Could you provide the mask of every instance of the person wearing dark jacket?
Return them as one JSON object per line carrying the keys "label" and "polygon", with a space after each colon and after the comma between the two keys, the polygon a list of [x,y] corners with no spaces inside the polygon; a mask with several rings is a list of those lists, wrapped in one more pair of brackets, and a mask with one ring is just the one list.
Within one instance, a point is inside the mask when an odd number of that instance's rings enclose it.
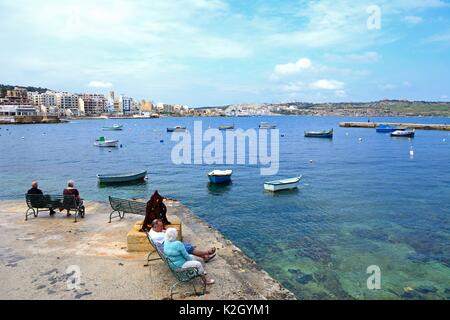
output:
{"label": "person wearing dark jacket", "polygon": [[[38,187],[38,182],[36,181],[32,181],[31,187],[32,188],[28,190],[27,194],[30,195],[43,195],[43,193]],[[53,208],[50,208],[50,215],[56,214]]]}

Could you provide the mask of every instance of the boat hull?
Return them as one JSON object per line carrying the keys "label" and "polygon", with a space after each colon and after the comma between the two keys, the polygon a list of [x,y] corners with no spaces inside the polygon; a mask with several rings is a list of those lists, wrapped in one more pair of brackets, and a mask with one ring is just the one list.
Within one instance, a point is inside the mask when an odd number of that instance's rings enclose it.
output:
{"label": "boat hull", "polygon": [[222,184],[229,183],[231,180],[231,175],[229,176],[218,176],[210,175],[212,176],[208,176],[210,182],[214,184]]}
{"label": "boat hull", "polygon": [[97,177],[99,182],[102,183],[120,183],[131,182],[135,181],[144,180],[147,174],[147,171],[144,171],[139,173],[121,174],[98,174]]}
{"label": "boat hull", "polygon": [[305,137],[314,138],[333,138],[333,130],[329,131],[323,132],[305,132],[304,135]]}
{"label": "boat hull", "polygon": [[114,148],[118,147],[118,140],[111,140],[113,141],[98,142],[94,143],[95,146],[100,147]]}
{"label": "boat hull", "polygon": [[404,137],[411,138],[415,136],[415,132],[411,131],[395,131],[391,133],[391,137]]}
{"label": "boat hull", "polygon": [[264,184],[264,189],[267,191],[275,192],[277,191],[293,189],[297,188],[302,176],[300,176],[300,177],[288,179],[274,181],[266,182]]}
{"label": "boat hull", "polygon": [[376,132],[383,133],[391,133],[395,131],[400,131],[405,129],[400,127],[384,126],[380,126],[376,128]]}

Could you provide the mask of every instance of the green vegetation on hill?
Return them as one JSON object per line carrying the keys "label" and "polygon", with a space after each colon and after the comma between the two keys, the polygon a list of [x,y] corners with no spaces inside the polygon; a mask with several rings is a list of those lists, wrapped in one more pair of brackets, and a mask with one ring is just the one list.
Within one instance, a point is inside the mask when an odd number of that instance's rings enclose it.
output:
{"label": "green vegetation on hill", "polygon": [[24,86],[6,85],[0,84],[0,97],[5,97],[6,93],[7,90],[11,90],[15,88],[16,87],[18,87],[26,89],[28,91],[33,92],[46,93],[44,92],[51,90],[47,88],[28,86]]}

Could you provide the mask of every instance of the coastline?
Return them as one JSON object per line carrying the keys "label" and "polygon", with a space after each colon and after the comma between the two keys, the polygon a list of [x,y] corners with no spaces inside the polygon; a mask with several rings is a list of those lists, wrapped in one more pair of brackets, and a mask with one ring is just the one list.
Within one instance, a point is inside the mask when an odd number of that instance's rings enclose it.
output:
{"label": "coastline", "polygon": [[[2,246],[0,250],[0,267],[2,287],[0,299],[166,299],[170,296],[169,287],[176,281],[161,260],[151,262],[149,267],[143,267],[148,253],[126,252],[126,234],[135,222],[144,217],[127,214],[123,220],[117,220],[109,224],[107,220],[110,210],[108,203],[88,201],[86,207],[86,218],[77,223],[73,223],[73,219],[58,213],[52,218],[45,212],[24,222],[25,200],[1,200],[0,211],[2,218],[0,225]],[[208,286],[206,295],[197,297],[191,294],[191,287],[183,284],[174,299],[227,300],[269,299],[273,300],[296,299],[293,293],[284,288],[237,247],[178,201],[168,200],[166,204],[168,209],[168,217],[175,216],[179,217],[183,224],[183,240],[201,247],[214,245],[217,249],[217,257],[205,265],[208,274],[217,281],[214,285]],[[70,279],[69,266],[78,266],[81,272],[81,279],[77,289],[68,289],[66,282]]]}

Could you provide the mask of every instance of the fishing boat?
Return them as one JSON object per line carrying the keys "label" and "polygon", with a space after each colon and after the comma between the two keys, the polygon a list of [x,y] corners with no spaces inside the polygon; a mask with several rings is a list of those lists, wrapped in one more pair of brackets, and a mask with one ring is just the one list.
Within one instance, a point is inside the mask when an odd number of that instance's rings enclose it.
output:
{"label": "fishing boat", "polygon": [[299,182],[302,178],[302,176],[291,178],[285,179],[266,182],[264,184],[264,188],[265,190],[274,192],[282,190],[292,189],[297,188]]}
{"label": "fishing boat", "polygon": [[391,132],[390,136],[391,135],[393,137],[404,137],[413,138],[415,135],[415,130],[398,130]]}
{"label": "fishing boat", "polygon": [[105,137],[101,137],[95,140],[97,141],[94,144],[95,146],[100,147],[118,147],[118,140],[105,140]]}
{"label": "fishing boat", "polygon": [[376,131],[376,132],[385,133],[390,133],[396,131],[400,131],[405,130],[405,128],[396,126],[392,126],[381,124],[377,126]]}
{"label": "fishing boat", "polygon": [[221,125],[223,126],[219,126],[219,130],[232,130],[234,129],[234,125]]}
{"label": "fishing boat", "polygon": [[147,171],[141,171],[143,172],[125,173],[121,173],[101,174],[97,174],[98,181],[101,183],[118,183],[131,182],[135,181],[144,180],[147,174]]}
{"label": "fishing boat", "polygon": [[222,183],[226,183],[230,182],[233,171],[231,170],[214,170],[208,173],[208,177],[211,183],[219,184]]}
{"label": "fishing boat", "polygon": [[184,132],[186,129],[186,127],[178,126],[174,127],[171,127],[167,128],[167,132]]}
{"label": "fishing boat", "polygon": [[332,129],[328,131],[308,131],[310,132],[305,131],[304,136],[307,137],[325,138],[332,138],[333,136],[333,129]]}
{"label": "fishing boat", "polygon": [[274,129],[278,126],[276,125],[272,125],[266,122],[261,122],[259,125],[259,129]]}
{"label": "fishing boat", "polygon": [[106,126],[102,127],[102,130],[107,131],[118,131],[123,130],[123,125],[118,125],[116,124],[112,126]]}

